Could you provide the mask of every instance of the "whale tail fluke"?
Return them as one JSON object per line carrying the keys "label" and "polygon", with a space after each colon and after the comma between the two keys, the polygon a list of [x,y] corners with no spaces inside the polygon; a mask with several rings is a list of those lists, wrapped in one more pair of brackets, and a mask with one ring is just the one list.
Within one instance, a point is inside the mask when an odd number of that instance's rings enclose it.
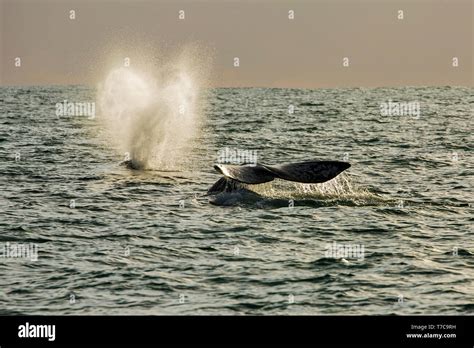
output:
{"label": "whale tail fluke", "polygon": [[246,185],[259,184],[269,182],[276,178],[284,180],[305,183],[322,183],[331,180],[342,172],[350,167],[350,163],[337,161],[307,161],[305,162],[291,163],[273,166],[259,164],[255,165],[245,165],[241,166],[235,165],[226,165],[218,164],[214,166],[214,169],[225,176],[220,179],[208,190],[208,194],[213,194],[221,192],[229,192],[240,189],[246,188]]}
{"label": "whale tail fluke", "polygon": [[304,162],[285,164],[277,166],[266,166],[266,168],[272,172],[278,178],[285,180],[303,183],[322,183],[331,180],[342,172],[350,167],[350,164],[346,162],[334,161],[307,161],[309,162]]}

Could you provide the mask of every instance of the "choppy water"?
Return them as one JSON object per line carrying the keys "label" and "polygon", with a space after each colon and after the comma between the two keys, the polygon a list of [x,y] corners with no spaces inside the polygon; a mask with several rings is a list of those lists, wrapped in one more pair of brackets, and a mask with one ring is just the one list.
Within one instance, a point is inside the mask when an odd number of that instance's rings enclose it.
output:
{"label": "choppy water", "polygon": [[[411,88],[308,90],[262,89],[217,89],[209,91],[200,135],[182,167],[172,171],[131,171],[117,164],[124,158],[109,143],[97,118],[55,116],[55,104],[64,101],[94,101],[96,90],[80,87],[6,87],[0,89],[0,243],[32,243],[38,246],[38,260],[0,258],[0,313],[47,314],[445,314],[474,313],[473,172],[473,88]],[[258,161],[270,164],[309,159],[348,160],[353,165],[344,175],[322,187],[266,186],[258,189],[265,197],[224,207],[211,205],[203,194],[219,177],[212,168],[219,150],[226,147],[258,151]],[[421,116],[380,116],[380,103],[388,101],[419,101],[421,105]],[[326,246],[332,243],[364,246],[363,259],[326,257]],[[294,199],[294,208],[289,207],[288,199]],[[287,112],[294,105],[294,114]]]}

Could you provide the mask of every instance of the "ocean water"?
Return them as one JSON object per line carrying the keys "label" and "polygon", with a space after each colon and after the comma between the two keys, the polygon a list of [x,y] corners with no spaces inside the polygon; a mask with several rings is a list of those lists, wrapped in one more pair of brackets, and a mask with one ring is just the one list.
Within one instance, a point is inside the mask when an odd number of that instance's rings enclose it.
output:
{"label": "ocean water", "polygon": [[[255,314],[259,315],[368,314],[472,314],[474,310],[473,173],[473,89],[460,87],[319,89],[211,89],[204,92],[197,132],[175,166],[134,171],[119,165],[125,154],[111,141],[98,112],[95,118],[56,115],[56,103],[67,101],[96,101],[97,90],[84,86],[52,87],[0,87],[0,314]],[[271,164],[313,159],[346,160],[353,166],[328,184],[312,185],[273,183],[254,188],[261,196],[252,200],[237,200],[227,206],[212,205],[204,193],[220,176],[212,169],[220,151],[226,148],[256,151],[260,163]],[[419,102],[420,115],[381,115],[381,103],[388,102]],[[6,255],[6,248],[22,245],[37,248],[37,260]],[[358,250],[359,254],[328,254],[328,247],[337,245]]]}

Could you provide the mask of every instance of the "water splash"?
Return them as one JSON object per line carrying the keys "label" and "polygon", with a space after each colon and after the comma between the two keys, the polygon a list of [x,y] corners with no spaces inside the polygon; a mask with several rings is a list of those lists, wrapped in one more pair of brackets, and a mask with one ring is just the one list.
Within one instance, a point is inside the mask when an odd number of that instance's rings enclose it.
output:
{"label": "water splash", "polygon": [[386,202],[386,199],[369,191],[367,188],[362,187],[353,181],[353,179],[349,174],[343,173],[335,178],[327,182],[319,184],[306,184],[277,180],[267,183],[259,185],[255,185],[251,187],[253,191],[268,198],[275,199],[313,200],[328,201],[334,201],[345,202],[357,205],[380,204]]}
{"label": "water splash", "polygon": [[188,60],[182,57],[177,59],[176,63],[162,67],[156,71],[145,70],[129,67],[122,67],[111,71],[98,89],[99,114],[112,141],[124,155],[124,160],[129,160],[134,168],[147,169],[176,169],[182,164],[190,147],[190,143],[199,130],[200,110],[198,100],[202,86],[199,74],[200,70],[192,70]]}

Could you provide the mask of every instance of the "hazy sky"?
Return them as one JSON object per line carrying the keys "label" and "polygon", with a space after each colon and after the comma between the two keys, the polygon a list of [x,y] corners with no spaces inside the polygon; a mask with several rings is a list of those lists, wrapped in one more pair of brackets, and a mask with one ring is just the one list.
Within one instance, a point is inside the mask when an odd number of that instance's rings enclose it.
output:
{"label": "hazy sky", "polygon": [[[473,85],[473,5],[471,0],[327,0],[302,1],[298,0],[276,1],[204,1],[28,0],[0,0],[0,77],[2,85],[73,84],[96,84],[108,69],[123,63],[124,57],[129,57],[132,65],[142,59],[158,57],[163,61],[174,58],[173,52],[191,43],[202,48],[201,65],[204,60],[212,71],[212,86],[319,87],[358,86],[441,85]],[[343,57],[349,57],[349,67],[343,67]],[[185,20],[178,19],[180,9],[185,11]],[[15,67],[15,57],[21,58],[21,67]],[[239,57],[240,67],[234,67],[234,57]],[[453,56],[458,58],[459,66],[453,68]],[[398,10],[403,10],[404,20],[398,19]],[[70,10],[75,10],[76,19],[70,19]],[[294,11],[294,20],[288,18],[290,9]]]}

